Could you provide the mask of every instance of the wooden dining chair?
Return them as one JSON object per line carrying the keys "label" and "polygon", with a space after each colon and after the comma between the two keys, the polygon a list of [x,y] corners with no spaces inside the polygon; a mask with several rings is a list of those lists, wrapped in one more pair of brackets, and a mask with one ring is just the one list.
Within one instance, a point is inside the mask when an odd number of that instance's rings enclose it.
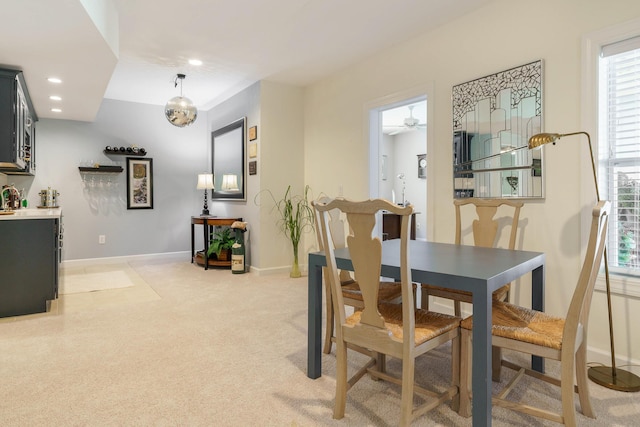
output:
{"label": "wooden dining chair", "polygon": [[[506,206],[510,211],[510,232],[508,249],[515,249],[519,220],[520,210],[524,202],[504,199],[488,199],[469,198],[454,200],[456,220],[455,244],[462,244],[462,207],[468,205],[475,207],[476,218],[470,223],[475,246],[488,247],[497,247],[499,224],[495,217],[499,207]],[[470,292],[454,290],[440,287],[435,284],[421,284],[421,307],[429,309],[429,295],[454,300],[454,312],[456,316],[461,316],[461,302],[472,303],[472,296]],[[510,283],[494,291],[493,298],[496,300],[509,300]]]}
{"label": "wooden dining chair", "polygon": [[[606,241],[608,218],[611,207],[610,201],[600,201],[592,211],[592,220],[589,240],[582,268],[565,318],[556,317],[537,311],[500,301],[494,301],[492,313],[493,322],[492,333],[492,345],[560,361],[561,371],[559,380],[503,360],[501,365],[519,371],[501,392],[491,399],[494,405],[550,420],[570,426],[576,426],[576,418],[574,400],[574,392],[578,393],[581,408],[584,415],[595,418],[589,395],[586,360],[588,318],[593,290],[601,264]],[[525,403],[507,400],[507,396],[517,382],[525,374],[560,387],[562,413],[556,413],[544,408],[537,408]],[[460,414],[464,416],[470,416],[470,397],[471,341],[473,322],[473,316],[461,322],[462,334]],[[577,385],[574,387],[574,370]]]}
{"label": "wooden dining chair", "polygon": [[[363,308],[363,303],[362,294],[357,282],[353,279],[349,271],[345,270],[339,270],[342,294],[345,304],[357,308]],[[331,289],[325,269],[323,274],[325,286],[326,301],[325,332],[325,337],[323,351],[326,355],[331,352],[332,342],[335,341],[334,330],[334,325],[335,321],[331,301]],[[342,248],[346,247],[345,236],[345,225],[338,208],[328,212],[332,241],[335,248]],[[401,286],[400,282],[388,281],[381,281],[378,296],[379,301],[396,302],[401,302]],[[316,225],[316,230],[318,246],[320,251],[324,250],[320,227]],[[326,196],[317,200],[318,202],[328,203],[331,199]],[[316,219],[316,224],[320,224],[319,212],[315,209]]]}
{"label": "wooden dining chair", "polygon": [[[326,273],[330,281],[332,301],[336,318],[336,394],[333,418],[342,419],[345,413],[347,391],[368,373],[375,378],[386,380],[401,385],[401,406],[400,425],[407,426],[413,419],[455,396],[454,409],[456,409],[459,372],[459,318],[415,308],[413,287],[409,262],[409,225],[413,207],[401,207],[380,199],[357,202],[336,199],[327,203],[317,202],[313,205],[319,214],[322,240],[327,262]],[[376,212],[386,210],[402,216],[400,253],[399,253],[402,296],[402,304],[379,302],[379,295],[382,260],[382,244],[380,238],[372,235],[376,222]],[[331,236],[331,221],[329,213],[335,209],[346,214],[350,232],[346,240],[356,279],[362,293],[363,307],[347,317],[345,299],[341,290],[340,274],[336,265],[335,248]],[[452,384],[445,392],[437,393],[415,384],[415,358],[448,341],[452,342]],[[373,352],[367,361],[351,378],[347,378],[347,351],[349,346],[356,346]],[[384,371],[384,360],[386,355],[399,359],[402,363],[402,377],[395,377]],[[414,392],[431,397],[417,407],[413,407]]]}

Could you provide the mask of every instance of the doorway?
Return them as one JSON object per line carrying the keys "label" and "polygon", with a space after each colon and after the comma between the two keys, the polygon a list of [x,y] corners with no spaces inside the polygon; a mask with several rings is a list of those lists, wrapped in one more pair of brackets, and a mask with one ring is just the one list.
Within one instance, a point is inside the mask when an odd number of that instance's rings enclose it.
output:
{"label": "doorway", "polygon": [[428,196],[427,185],[427,121],[427,95],[420,95],[395,101],[389,100],[369,109],[370,159],[370,197],[387,199],[397,204],[412,204],[416,213],[415,220],[415,235],[417,240],[427,240],[427,200]]}

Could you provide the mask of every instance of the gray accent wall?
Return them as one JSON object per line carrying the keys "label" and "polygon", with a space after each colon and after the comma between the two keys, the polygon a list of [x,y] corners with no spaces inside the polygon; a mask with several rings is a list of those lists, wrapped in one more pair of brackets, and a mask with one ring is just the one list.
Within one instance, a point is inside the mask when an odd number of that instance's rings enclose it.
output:
{"label": "gray accent wall", "polygon": [[[39,191],[50,187],[60,192],[59,201],[63,215],[64,235],[63,260],[69,260],[186,251],[190,249],[190,216],[200,212],[202,204],[202,194],[196,190],[197,173],[208,168],[207,114],[202,115],[190,127],[178,128],[173,126],[164,118],[163,107],[105,99],[94,122],[42,119],[37,125],[37,171],[35,177],[9,176],[7,180],[28,191],[29,207],[36,207],[40,202]],[[128,210],[126,200],[126,156],[105,155],[103,151],[106,145],[144,147],[148,153],[146,157],[153,159],[153,187],[154,209]],[[123,165],[124,172],[113,175],[80,174],[78,167],[90,163]],[[98,244],[98,235],[105,235],[106,244]]]}
{"label": "gray accent wall", "polygon": [[[303,158],[303,90],[295,86],[263,81],[253,85],[208,111],[199,111],[199,117],[192,125],[182,128],[174,127],[165,119],[162,106],[158,106],[105,99],[94,122],[44,119],[37,123],[36,173],[34,177],[0,175],[0,179],[27,191],[29,207],[34,208],[40,204],[39,192],[50,187],[58,191],[64,226],[63,261],[153,254],[184,253],[185,260],[190,260],[190,217],[202,213],[204,192],[196,189],[197,174],[211,171],[211,132],[242,117],[247,117],[247,127],[257,126],[258,132],[258,156],[252,159],[258,162],[257,175],[247,175],[246,201],[212,201],[209,193],[208,202],[211,215],[222,217],[241,217],[248,222],[249,232],[245,234],[247,249],[247,264],[258,271],[288,269],[292,261],[291,244],[278,229],[272,203],[256,204],[255,197],[265,185],[280,198],[290,183],[298,194],[304,185]],[[154,208],[128,210],[126,200],[126,156],[103,154],[105,146],[132,146],[145,147],[153,163]],[[104,165],[120,164],[125,171],[114,175],[96,175],[80,173],[78,168],[92,163]],[[306,247],[313,246],[314,238],[310,232],[310,242],[300,249],[300,265],[306,264]],[[199,225],[195,227],[196,250],[203,248],[202,229]],[[99,244],[99,235],[105,235],[105,244]]]}

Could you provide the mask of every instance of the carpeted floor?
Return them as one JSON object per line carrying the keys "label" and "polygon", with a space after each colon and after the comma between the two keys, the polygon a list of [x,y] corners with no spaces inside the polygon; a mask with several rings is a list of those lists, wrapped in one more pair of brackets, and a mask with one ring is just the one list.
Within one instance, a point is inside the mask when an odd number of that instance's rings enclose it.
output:
{"label": "carpeted floor", "polygon": [[[253,274],[234,275],[228,270],[205,270],[188,262],[130,262],[138,278],[131,287],[83,293],[63,295],[47,314],[0,320],[0,426],[391,426],[397,424],[399,409],[399,387],[385,382],[363,379],[349,392],[345,419],[332,420],[335,379],[335,354],[323,355],[323,376],[315,381],[306,377],[307,321],[307,297],[306,278],[291,279],[285,275],[257,276]],[[640,394],[625,394],[591,384],[590,388],[598,419],[591,420],[578,413],[579,426],[636,426],[640,417]],[[442,347],[419,362],[417,380],[443,387],[449,380],[448,347]],[[512,392],[528,401],[550,407],[559,407],[558,390],[547,385],[525,383]],[[458,416],[446,403],[418,420],[413,425],[424,426],[471,426],[471,420]],[[494,407],[494,426],[556,425]],[[86,273],[116,271],[123,266],[97,266]],[[388,369],[399,370],[398,362],[391,360]],[[546,362],[549,372],[558,371],[553,362]],[[69,269],[65,274],[78,274],[77,270]],[[354,353],[352,361],[362,357]]]}

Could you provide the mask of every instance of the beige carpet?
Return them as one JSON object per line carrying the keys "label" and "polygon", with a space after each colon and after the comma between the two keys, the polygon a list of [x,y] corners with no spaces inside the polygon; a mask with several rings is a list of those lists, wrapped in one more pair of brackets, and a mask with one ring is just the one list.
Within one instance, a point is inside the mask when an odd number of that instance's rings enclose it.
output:
{"label": "beige carpet", "polygon": [[[259,277],[252,274],[234,275],[227,270],[205,270],[188,262],[137,263],[130,265],[144,282],[127,288],[62,296],[50,314],[7,319],[0,322],[0,426],[392,426],[397,424],[399,409],[399,389],[395,385],[363,379],[349,392],[345,419],[332,420],[335,361],[333,354],[323,356],[323,376],[315,381],[306,377],[307,321],[307,297],[306,278],[290,279],[284,275]],[[635,426],[640,418],[640,395],[617,392],[592,384],[591,389],[598,420],[591,420],[578,413],[579,426]],[[447,383],[449,374],[447,348],[442,348],[418,363],[418,379],[442,387]],[[531,403],[558,408],[558,391],[551,386],[525,383],[513,392]],[[415,426],[470,426],[472,420],[460,417],[445,404],[416,421]],[[557,425],[495,408],[493,412],[495,426]],[[390,360],[389,370],[399,370],[398,364]],[[548,361],[548,371],[557,371],[557,366]]]}

